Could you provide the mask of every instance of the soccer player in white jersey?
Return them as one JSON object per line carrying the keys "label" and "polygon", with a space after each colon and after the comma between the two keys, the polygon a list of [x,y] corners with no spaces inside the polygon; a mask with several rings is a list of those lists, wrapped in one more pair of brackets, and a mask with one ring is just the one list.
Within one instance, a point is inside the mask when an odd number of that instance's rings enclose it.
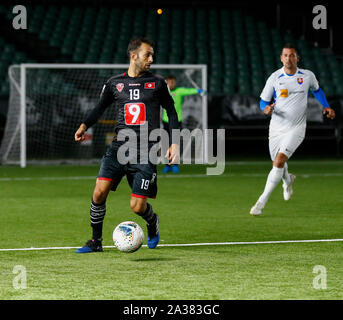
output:
{"label": "soccer player in white jersey", "polygon": [[250,211],[251,215],[260,215],[268,200],[272,192],[282,179],[283,183],[283,196],[286,201],[290,199],[293,193],[293,185],[296,176],[288,172],[287,161],[303,141],[305,136],[306,126],[306,113],[309,90],[311,90],[314,96],[323,105],[323,114],[332,120],[335,116],[335,111],[329,106],[324,93],[320,87],[314,73],[309,70],[303,69],[299,69],[297,66],[299,59],[298,50],[291,44],[286,44],[282,49],[280,57],[283,67],[270,75],[260,96],[260,107],[266,115],[271,115],[269,130],[269,149],[272,162],[272,168],[268,176],[264,190]]}

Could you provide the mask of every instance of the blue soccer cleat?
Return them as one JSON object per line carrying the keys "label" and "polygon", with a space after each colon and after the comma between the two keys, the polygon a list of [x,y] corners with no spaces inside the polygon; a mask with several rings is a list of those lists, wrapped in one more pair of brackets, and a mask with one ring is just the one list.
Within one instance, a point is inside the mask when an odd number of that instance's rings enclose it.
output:
{"label": "blue soccer cleat", "polygon": [[155,223],[147,224],[148,233],[147,240],[147,244],[148,248],[153,249],[158,245],[160,239],[159,228],[159,218],[157,214],[155,214],[156,216],[156,221],[154,222]]}
{"label": "blue soccer cleat", "polygon": [[88,240],[86,244],[82,247],[76,250],[75,252],[78,253],[85,253],[98,252],[102,252],[103,250],[102,246],[102,242],[101,240],[97,240],[91,239],[92,240]]}
{"label": "blue soccer cleat", "polygon": [[172,171],[172,169],[170,165],[166,165],[162,172],[163,173],[167,173]]}
{"label": "blue soccer cleat", "polygon": [[172,164],[172,172],[175,173],[179,173],[179,169],[178,165],[174,164],[173,166]]}

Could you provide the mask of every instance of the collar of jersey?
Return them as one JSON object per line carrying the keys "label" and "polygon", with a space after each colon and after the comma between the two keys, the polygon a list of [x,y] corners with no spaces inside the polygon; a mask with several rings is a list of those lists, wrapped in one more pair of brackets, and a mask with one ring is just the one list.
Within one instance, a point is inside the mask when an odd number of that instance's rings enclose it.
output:
{"label": "collar of jersey", "polygon": [[128,70],[124,73],[124,77],[131,79],[139,79],[147,75],[150,71],[144,71],[141,75],[136,77],[132,77],[128,75]]}
{"label": "collar of jersey", "polygon": [[299,71],[298,67],[296,71],[294,74],[287,74],[284,69],[284,68],[283,66],[282,71],[284,76],[288,77],[292,77],[296,75]]}

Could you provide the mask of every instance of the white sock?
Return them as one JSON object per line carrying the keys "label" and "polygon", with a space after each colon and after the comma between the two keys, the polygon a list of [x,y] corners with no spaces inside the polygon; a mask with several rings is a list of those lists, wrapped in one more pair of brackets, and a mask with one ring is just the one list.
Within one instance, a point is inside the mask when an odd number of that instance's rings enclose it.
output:
{"label": "white sock", "polygon": [[264,191],[257,201],[261,202],[264,206],[266,204],[272,192],[282,179],[284,168],[278,168],[273,166],[272,170],[269,173],[266,183]]}
{"label": "white sock", "polygon": [[282,178],[282,180],[287,186],[290,182],[290,176],[288,172],[288,168],[287,161],[284,165],[284,170]]}

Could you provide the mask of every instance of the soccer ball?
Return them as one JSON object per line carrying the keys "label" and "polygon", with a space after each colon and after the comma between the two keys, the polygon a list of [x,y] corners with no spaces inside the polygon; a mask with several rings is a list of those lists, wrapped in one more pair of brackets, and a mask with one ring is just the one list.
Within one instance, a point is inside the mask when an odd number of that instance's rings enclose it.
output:
{"label": "soccer ball", "polygon": [[126,221],[121,223],[115,228],[113,232],[113,236],[114,246],[120,251],[129,253],[137,251],[142,245],[144,241],[144,233],[141,227],[137,223],[130,221]]}

